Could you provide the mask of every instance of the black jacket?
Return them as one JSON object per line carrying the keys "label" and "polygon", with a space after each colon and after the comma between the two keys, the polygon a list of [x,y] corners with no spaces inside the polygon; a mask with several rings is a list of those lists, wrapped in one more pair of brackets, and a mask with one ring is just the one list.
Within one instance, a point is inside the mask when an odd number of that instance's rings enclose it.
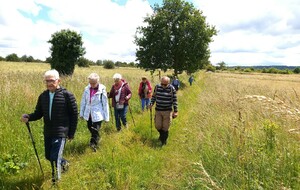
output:
{"label": "black jacket", "polygon": [[51,121],[49,115],[49,103],[50,101],[49,90],[44,91],[39,97],[34,113],[29,114],[29,121],[34,121],[43,118],[44,122],[44,137],[56,137],[73,138],[77,127],[78,117],[78,112],[76,100],[73,94],[64,89],[65,88],[60,88],[56,90],[53,100],[51,115]]}

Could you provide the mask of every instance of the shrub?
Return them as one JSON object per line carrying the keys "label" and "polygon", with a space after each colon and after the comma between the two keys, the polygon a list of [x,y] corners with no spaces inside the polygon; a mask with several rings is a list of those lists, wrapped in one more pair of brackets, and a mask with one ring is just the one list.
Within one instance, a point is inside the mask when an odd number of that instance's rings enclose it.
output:
{"label": "shrub", "polygon": [[107,69],[114,69],[115,67],[114,62],[110,60],[104,60],[103,63],[104,68]]}
{"label": "shrub", "polygon": [[81,57],[77,60],[76,64],[80,67],[89,67],[91,61],[83,57]]}

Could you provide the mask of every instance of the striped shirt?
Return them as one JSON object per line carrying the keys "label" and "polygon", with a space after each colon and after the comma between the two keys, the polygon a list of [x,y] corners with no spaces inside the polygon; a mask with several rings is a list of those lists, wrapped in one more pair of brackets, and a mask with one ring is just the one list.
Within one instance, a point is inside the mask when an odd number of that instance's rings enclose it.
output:
{"label": "striped shirt", "polygon": [[178,112],[177,107],[178,106],[177,101],[176,91],[174,87],[171,85],[169,85],[165,88],[164,88],[160,85],[156,85],[151,101],[151,105],[153,105],[156,101],[156,105],[155,110],[160,111],[172,111],[172,105],[173,107],[174,112]]}

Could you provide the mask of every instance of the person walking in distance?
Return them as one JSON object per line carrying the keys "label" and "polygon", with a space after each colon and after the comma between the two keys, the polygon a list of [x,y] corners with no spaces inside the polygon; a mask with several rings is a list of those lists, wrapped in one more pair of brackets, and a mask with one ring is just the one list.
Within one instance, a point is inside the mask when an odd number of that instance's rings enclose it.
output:
{"label": "person walking in distance", "polygon": [[108,98],[112,98],[112,105],[114,108],[114,112],[116,124],[116,127],[117,131],[121,131],[121,122],[126,129],[127,127],[127,121],[126,117],[128,109],[129,103],[129,101],[132,95],[132,93],[128,84],[122,77],[120,73],[115,73],[113,76],[114,82],[108,95]]}
{"label": "person walking in distance", "polygon": [[50,70],[45,72],[44,76],[44,80],[47,89],[39,95],[37,103],[34,112],[30,114],[22,114],[21,121],[26,123],[30,121],[35,121],[43,118],[44,122],[44,139],[45,155],[46,159],[50,161],[52,169],[52,179],[53,181],[61,179],[61,172],[67,170],[69,165],[68,161],[63,158],[63,152],[66,139],[71,140],[73,139],[76,131],[78,119],[78,112],[76,100],[73,94],[64,88],[60,86],[60,82],[59,73],[55,70]]}
{"label": "person walking in distance", "polygon": [[194,80],[194,77],[191,75],[188,80],[190,84],[191,87]]}
{"label": "person walking in distance", "polygon": [[97,148],[100,138],[100,130],[102,122],[103,121],[108,122],[109,120],[109,112],[108,99],[107,95],[106,88],[103,84],[100,84],[100,79],[99,75],[95,73],[91,73],[88,77],[89,84],[85,87],[81,100],[80,109],[80,118],[81,118],[87,121],[87,127],[91,133],[90,146],[95,152]]}
{"label": "person walking in distance", "polygon": [[143,112],[146,107],[147,109],[150,102],[150,100],[152,93],[152,87],[150,81],[144,76],[143,75],[142,80],[139,85],[138,94],[141,100],[141,101],[142,110]]}
{"label": "person walking in distance", "polygon": [[176,76],[174,76],[174,78],[172,82],[172,86],[174,87],[177,92],[180,86],[180,82]]}
{"label": "person walking in distance", "polygon": [[155,109],[155,126],[157,130],[159,133],[159,139],[161,142],[162,146],[167,144],[167,140],[169,135],[169,130],[172,119],[172,118],[176,118],[178,115],[178,106],[176,92],[175,88],[171,85],[170,84],[170,78],[164,75],[161,79],[161,83],[155,86],[150,105],[149,104],[149,109],[152,109],[153,104],[156,104]]}

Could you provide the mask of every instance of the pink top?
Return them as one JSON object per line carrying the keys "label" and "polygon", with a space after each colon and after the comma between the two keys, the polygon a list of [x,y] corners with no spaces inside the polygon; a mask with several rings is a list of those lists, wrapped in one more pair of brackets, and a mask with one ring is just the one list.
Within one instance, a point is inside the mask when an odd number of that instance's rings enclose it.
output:
{"label": "pink top", "polygon": [[92,96],[94,96],[94,94],[98,91],[98,87],[96,88],[90,88],[90,103],[91,101]]}

